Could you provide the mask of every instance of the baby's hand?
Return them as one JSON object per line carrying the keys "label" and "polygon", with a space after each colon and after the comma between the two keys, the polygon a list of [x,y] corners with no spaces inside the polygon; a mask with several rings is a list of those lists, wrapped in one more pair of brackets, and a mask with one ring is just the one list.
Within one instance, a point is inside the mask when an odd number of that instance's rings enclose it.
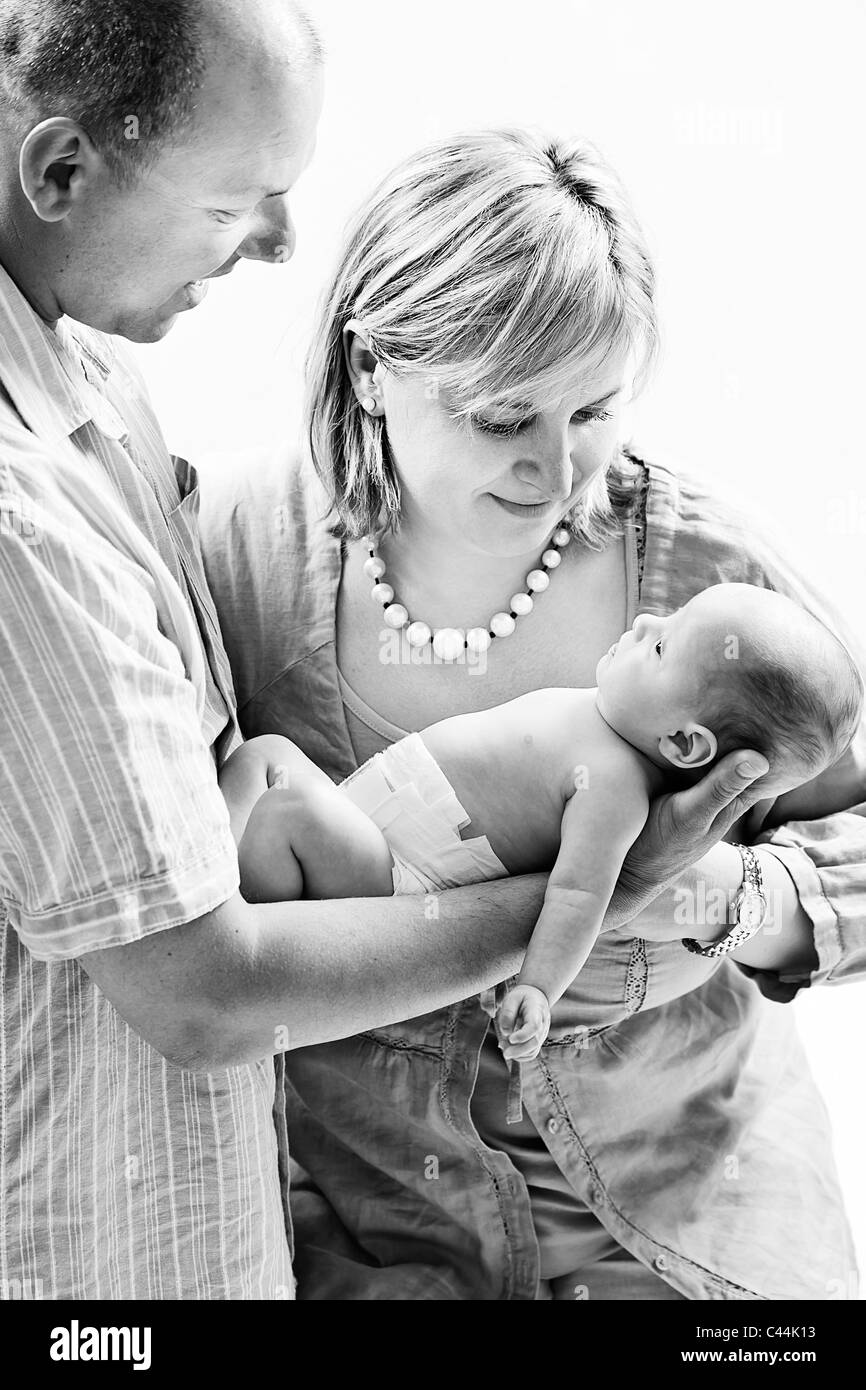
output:
{"label": "baby's hand", "polygon": [[551,1020],[550,1004],[543,991],[532,985],[518,983],[508,991],[502,1003],[496,1020],[501,1049],[506,1060],[530,1060],[537,1056],[548,1034]]}

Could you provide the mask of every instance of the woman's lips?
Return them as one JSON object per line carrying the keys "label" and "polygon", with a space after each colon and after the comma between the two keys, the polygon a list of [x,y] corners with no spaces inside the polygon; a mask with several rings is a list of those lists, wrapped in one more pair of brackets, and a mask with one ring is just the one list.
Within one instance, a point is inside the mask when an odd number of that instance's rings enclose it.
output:
{"label": "woman's lips", "polygon": [[490,494],[494,501],[511,515],[527,519],[546,516],[556,504],[549,500],[539,504],[532,503],[524,504],[515,502]]}

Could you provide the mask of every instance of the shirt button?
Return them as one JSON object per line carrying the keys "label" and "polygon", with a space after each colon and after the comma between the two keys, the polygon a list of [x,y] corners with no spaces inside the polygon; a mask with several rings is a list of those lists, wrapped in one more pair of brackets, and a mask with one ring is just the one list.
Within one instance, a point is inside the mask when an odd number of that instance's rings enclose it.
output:
{"label": "shirt button", "polygon": [[591,1188],[589,1195],[589,1200],[592,1206],[598,1206],[602,1204],[603,1200],[603,1193],[600,1187],[595,1186]]}
{"label": "shirt button", "polygon": [[557,1120],[553,1118],[548,1120],[547,1125],[548,1132],[555,1135],[559,1129],[559,1124]]}
{"label": "shirt button", "polygon": [[659,1255],[654,1261],[655,1268],[660,1271],[666,1271],[668,1268],[668,1261],[665,1256]]}

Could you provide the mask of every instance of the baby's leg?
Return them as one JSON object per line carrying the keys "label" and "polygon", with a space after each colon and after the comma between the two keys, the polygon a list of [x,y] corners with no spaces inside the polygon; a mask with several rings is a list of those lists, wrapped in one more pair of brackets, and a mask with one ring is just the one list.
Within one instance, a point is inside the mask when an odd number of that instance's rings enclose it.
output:
{"label": "baby's leg", "polygon": [[367,815],[342,794],[328,778],[317,771],[313,774],[300,773],[266,792],[254,806],[239,847],[242,892],[249,901],[268,902],[307,898],[331,898],[392,895],[392,855],[383,834]]}

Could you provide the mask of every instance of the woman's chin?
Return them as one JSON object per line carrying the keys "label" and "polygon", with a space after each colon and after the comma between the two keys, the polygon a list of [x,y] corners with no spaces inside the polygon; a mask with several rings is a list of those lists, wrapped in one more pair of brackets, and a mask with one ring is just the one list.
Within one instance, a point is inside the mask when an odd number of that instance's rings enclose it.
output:
{"label": "woman's chin", "polygon": [[554,531],[561,525],[565,514],[561,504],[544,508],[528,508],[521,514],[494,505],[495,509],[487,509],[487,516],[484,523],[479,526],[474,538],[476,544],[487,553],[501,557],[524,555],[534,550],[540,553],[548,544]]}

